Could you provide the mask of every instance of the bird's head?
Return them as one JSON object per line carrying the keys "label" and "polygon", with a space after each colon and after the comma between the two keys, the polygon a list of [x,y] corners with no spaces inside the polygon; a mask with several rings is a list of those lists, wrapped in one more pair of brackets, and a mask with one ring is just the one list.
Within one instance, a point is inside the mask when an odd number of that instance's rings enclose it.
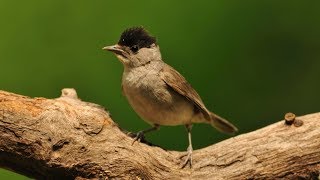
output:
{"label": "bird's head", "polygon": [[142,27],[133,27],[125,30],[121,35],[119,40],[117,44],[111,46],[107,46],[102,49],[107,50],[113,52],[116,56],[122,63],[126,67],[137,67],[142,66],[156,60],[161,60],[161,54],[158,46],[156,42],[156,38],[152,36]]}

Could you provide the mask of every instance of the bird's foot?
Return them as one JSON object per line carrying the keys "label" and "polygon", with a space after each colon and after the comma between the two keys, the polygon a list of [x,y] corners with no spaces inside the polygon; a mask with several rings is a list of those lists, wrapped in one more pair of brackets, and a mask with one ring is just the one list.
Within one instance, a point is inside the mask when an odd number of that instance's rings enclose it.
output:
{"label": "bird's foot", "polygon": [[138,142],[145,141],[144,132],[145,131],[140,131],[136,134],[136,138],[135,136],[133,143],[132,141],[132,146],[137,140]]}
{"label": "bird's foot", "polygon": [[189,147],[187,149],[187,153],[186,158],[183,164],[182,165],[181,169],[183,169],[188,163],[191,169],[192,165],[192,155],[193,149],[191,145],[189,145]]}

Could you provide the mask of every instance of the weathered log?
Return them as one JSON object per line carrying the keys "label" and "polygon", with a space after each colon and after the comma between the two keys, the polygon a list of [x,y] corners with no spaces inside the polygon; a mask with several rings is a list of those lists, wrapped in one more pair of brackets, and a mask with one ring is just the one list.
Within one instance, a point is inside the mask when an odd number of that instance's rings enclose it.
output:
{"label": "weathered log", "polygon": [[39,179],[56,179],[60,178],[76,179],[89,179],[93,178],[106,179],[118,178],[123,179],[295,179],[299,178],[306,179],[317,179],[320,171],[320,113],[311,114],[295,118],[296,123],[288,125],[281,121],[250,133],[239,135],[205,148],[193,151],[193,167],[181,169],[182,158],[185,152],[169,151],[142,143],[136,143],[132,145],[133,139],[121,130],[112,120],[103,107],[95,104],[81,101],[73,89],[63,89],[61,97],[55,99],[31,98],[3,91],[0,91],[0,167],[12,170],[25,175]]}

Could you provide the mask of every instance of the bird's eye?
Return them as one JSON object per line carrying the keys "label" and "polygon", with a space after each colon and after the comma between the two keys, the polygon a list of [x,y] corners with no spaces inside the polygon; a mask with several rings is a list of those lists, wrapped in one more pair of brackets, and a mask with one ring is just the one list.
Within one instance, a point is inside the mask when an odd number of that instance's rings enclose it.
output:
{"label": "bird's eye", "polygon": [[139,46],[135,45],[131,47],[131,49],[133,52],[137,52],[139,48],[137,47]]}

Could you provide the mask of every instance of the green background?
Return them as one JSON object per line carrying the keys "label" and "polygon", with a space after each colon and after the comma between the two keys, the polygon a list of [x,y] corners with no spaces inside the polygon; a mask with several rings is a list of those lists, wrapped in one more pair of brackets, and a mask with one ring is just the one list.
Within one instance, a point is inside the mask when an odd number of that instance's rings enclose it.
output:
{"label": "green background", "polygon": [[[111,112],[114,120],[124,129],[135,132],[148,127],[133,111],[121,93],[121,77],[123,69],[122,65],[111,53],[101,50],[102,46],[116,44],[122,31],[128,27],[142,25],[157,37],[164,61],[176,68],[193,86],[199,93],[209,109],[230,120],[240,129],[240,134],[252,131],[283,119],[285,113],[291,111],[300,115],[319,111],[320,71],[320,1],[208,1],[173,1],[169,0],[157,1],[119,1],[93,0],[89,1],[51,0],[12,1],[0,0],[0,89],[33,97],[57,98],[62,88],[71,87],[76,89],[81,100],[97,103],[105,107]],[[187,146],[187,136],[183,126],[177,127],[163,127],[157,132],[147,135],[148,140],[166,149],[184,151]],[[193,144],[195,149],[202,148],[230,137],[219,133],[209,125],[199,125],[193,126]],[[0,169],[0,179],[25,179],[26,177],[15,175]]]}

